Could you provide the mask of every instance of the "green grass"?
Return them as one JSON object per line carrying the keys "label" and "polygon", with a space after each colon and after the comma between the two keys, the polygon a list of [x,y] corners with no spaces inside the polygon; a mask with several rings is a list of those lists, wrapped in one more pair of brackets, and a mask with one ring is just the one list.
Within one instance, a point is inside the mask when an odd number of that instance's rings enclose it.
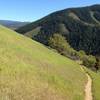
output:
{"label": "green grass", "polygon": [[100,100],[100,72],[97,73],[92,71],[88,69],[85,70],[90,74],[91,78],[92,76],[93,84],[93,91],[92,89],[93,93],[94,100]]}
{"label": "green grass", "polygon": [[86,78],[85,74],[81,69],[78,64],[77,64],[73,61],[62,56],[48,49],[41,44],[32,40],[4,27],[0,26],[0,100],[84,100],[84,87],[86,82]]}

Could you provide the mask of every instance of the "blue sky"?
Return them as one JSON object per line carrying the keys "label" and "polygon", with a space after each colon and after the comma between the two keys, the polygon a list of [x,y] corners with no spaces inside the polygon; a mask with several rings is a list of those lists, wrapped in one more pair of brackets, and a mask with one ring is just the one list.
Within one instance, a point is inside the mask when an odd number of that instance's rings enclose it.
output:
{"label": "blue sky", "polygon": [[100,0],[0,0],[0,19],[9,20],[25,21],[34,21],[43,17],[55,11],[65,9],[65,8],[76,7],[86,6],[96,4],[100,4]]}

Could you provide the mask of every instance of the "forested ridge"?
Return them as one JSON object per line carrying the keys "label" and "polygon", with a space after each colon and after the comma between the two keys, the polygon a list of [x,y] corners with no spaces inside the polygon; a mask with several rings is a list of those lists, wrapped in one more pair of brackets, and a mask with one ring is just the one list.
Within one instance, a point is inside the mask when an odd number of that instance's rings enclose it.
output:
{"label": "forested ridge", "polygon": [[57,33],[63,35],[72,47],[77,50],[84,50],[86,53],[91,54],[97,55],[100,54],[100,5],[94,5],[92,6],[76,8],[71,8],[55,12],[37,21],[20,28],[16,30],[18,32],[22,34],[26,34],[33,39],[34,39],[46,45],[48,45],[48,41],[50,37],[52,37],[54,33]]}

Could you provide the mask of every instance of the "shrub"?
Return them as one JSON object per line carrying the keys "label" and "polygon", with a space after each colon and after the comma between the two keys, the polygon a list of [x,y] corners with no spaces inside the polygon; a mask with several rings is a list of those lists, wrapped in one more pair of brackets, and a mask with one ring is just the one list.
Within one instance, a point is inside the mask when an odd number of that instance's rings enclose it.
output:
{"label": "shrub", "polygon": [[83,50],[79,50],[81,51],[77,52],[77,54],[80,60],[83,60],[85,58],[83,57],[87,55],[86,54]]}
{"label": "shrub", "polygon": [[100,68],[100,58],[98,56],[96,59],[97,63],[96,61],[96,67],[95,65],[96,70],[99,70]]}
{"label": "shrub", "polygon": [[84,65],[91,68],[94,67],[95,67],[96,63],[96,58],[94,56],[90,55],[88,56],[84,56],[83,61],[83,65]]}

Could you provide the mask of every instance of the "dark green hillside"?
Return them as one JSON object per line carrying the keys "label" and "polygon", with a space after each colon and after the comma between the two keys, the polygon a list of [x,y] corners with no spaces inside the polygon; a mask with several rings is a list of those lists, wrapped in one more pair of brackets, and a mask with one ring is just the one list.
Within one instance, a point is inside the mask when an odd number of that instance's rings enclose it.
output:
{"label": "dark green hillside", "polygon": [[73,47],[77,50],[84,50],[88,53],[95,54],[100,54],[100,5],[94,5],[94,6],[78,8],[73,8],[67,9],[53,13],[37,21],[20,28],[16,30],[16,31],[20,33],[28,36],[46,45],[48,45],[48,40],[54,33],[58,33],[64,35],[67,39],[71,45]]}

